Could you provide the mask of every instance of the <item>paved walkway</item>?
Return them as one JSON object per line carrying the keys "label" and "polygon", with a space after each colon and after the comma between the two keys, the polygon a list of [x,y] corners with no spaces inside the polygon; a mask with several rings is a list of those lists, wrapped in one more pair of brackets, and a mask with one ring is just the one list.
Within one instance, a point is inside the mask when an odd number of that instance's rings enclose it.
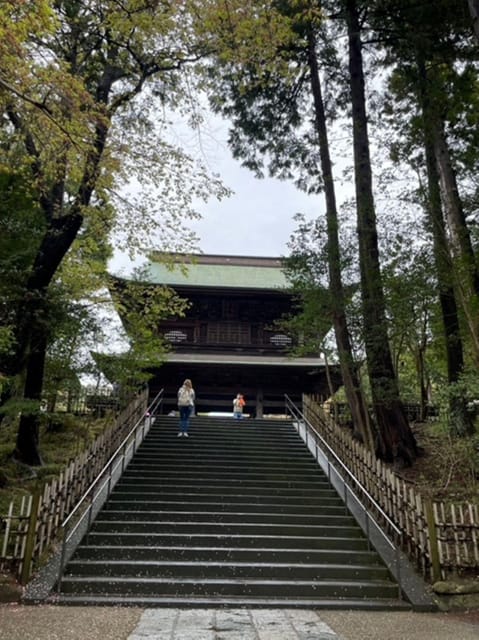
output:
{"label": "paved walkway", "polygon": [[479,636],[479,615],[396,612],[320,611],[289,609],[150,609],[107,607],[72,607],[0,605],[0,640],[477,640]]}

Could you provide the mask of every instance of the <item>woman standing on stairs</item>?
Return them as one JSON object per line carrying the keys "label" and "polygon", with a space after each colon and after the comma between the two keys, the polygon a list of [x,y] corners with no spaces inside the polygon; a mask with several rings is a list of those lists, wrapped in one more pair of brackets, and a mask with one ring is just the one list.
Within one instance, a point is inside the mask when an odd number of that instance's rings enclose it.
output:
{"label": "woman standing on stairs", "polygon": [[183,385],[179,388],[177,396],[178,396],[178,405],[180,417],[180,421],[178,437],[184,436],[188,438],[189,419],[195,403],[195,393],[190,379],[185,379]]}

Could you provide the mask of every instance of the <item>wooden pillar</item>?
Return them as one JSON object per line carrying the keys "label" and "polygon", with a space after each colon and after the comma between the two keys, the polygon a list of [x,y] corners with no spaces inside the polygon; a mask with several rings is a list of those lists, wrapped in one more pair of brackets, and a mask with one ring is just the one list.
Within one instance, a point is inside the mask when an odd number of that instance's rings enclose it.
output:
{"label": "wooden pillar", "polygon": [[256,394],[256,418],[263,418],[263,390],[262,388],[258,388]]}

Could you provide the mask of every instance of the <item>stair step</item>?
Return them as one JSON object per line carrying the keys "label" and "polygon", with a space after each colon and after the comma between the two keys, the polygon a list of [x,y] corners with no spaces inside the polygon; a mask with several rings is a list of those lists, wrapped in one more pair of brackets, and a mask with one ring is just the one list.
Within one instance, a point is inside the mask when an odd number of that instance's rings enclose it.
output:
{"label": "stair step", "polygon": [[341,580],[364,580],[364,578],[379,580],[388,580],[388,573],[386,567],[366,565],[318,564],[279,562],[244,562],[198,561],[194,562],[182,561],[147,561],[141,562],[134,560],[76,560],[69,563],[66,576],[122,576],[174,578],[176,576],[201,580],[209,578],[265,578],[288,580],[324,580],[328,579]]}
{"label": "stair step", "polygon": [[190,438],[177,438],[178,418],[162,416],[157,418],[80,545],[67,565],[56,601],[65,604],[101,604],[157,606],[267,606],[392,609],[406,607],[399,597],[398,587],[333,488],[289,421],[274,421],[192,418]]}
{"label": "stair step", "polygon": [[196,512],[214,511],[224,513],[235,513],[239,512],[260,513],[264,512],[289,515],[294,514],[311,517],[320,516],[343,516],[350,517],[346,511],[343,505],[332,505],[324,504],[318,501],[308,501],[307,505],[303,500],[299,505],[297,500],[287,502],[279,498],[275,503],[271,498],[269,502],[249,502],[240,501],[241,496],[235,496],[239,499],[234,501],[230,495],[227,500],[221,496],[216,496],[209,494],[205,496],[194,494],[186,495],[182,493],[170,494],[161,493],[161,499],[155,500],[128,500],[127,497],[115,496],[103,511],[103,517],[108,518],[110,513],[122,513],[126,518],[131,512],[131,517],[135,517],[135,512],[141,512],[152,513],[170,511],[175,512],[179,511]]}
{"label": "stair step", "polygon": [[133,521],[137,523],[146,522],[146,524],[168,522],[181,522],[204,523],[208,522],[262,524],[288,524],[306,526],[310,524],[318,526],[332,526],[336,527],[351,526],[357,529],[353,517],[346,515],[327,515],[288,513],[277,513],[265,511],[258,513],[247,511],[209,511],[163,510],[159,511],[147,510],[137,510],[129,512],[110,509],[102,512],[97,521],[106,524],[122,521],[126,522]]}
{"label": "stair step", "polygon": [[391,582],[382,580],[354,581],[354,582],[337,580],[266,580],[250,578],[240,578],[226,579],[206,578],[200,581],[196,578],[163,579],[157,578],[100,576],[96,577],[76,576],[65,576],[62,581],[62,592],[67,593],[74,592],[78,586],[83,592],[93,594],[104,594],[127,593],[133,595],[151,595],[156,594],[177,596],[208,595],[262,596],[305,597],[325,596],[330,597],[386,597],[391,598],[397,595],[397,585]]}
{"label": "stair step", "polygon": [[357,537],[349,537],[345,538],[338,536],[332,537],[327,535],[314,537],[310,536],[264,535],[230,534],[214,534],[201,532],[179,533],[104,532],[92,530],[88,535],[89,544],[126,545],[137,544],[141,546],[155,546],[162,545],[187,546],[191,545],[196,546],[245,546],[253,548],[265,546],[271,548],[289,548],[346,549],[350,551],[365,550],[369,547],[366,539]]}
{"label": "stair step", "polygon": [[168,534],[194,534],[198,532],[212,535],[216,534],[222,536],[228,535],[289,536],[303,537],[337,535],[344,538],[357,538],[363,534],[356,526],[338,525],[292,524],[282,522],[278,523],[242,522],[190,521],[175,520],[169,521],[164,520],[158,521],[112,521],[96,520],[92,527],[91,531],[95,533],[100,532],[127,533]]}
{"label": "stair step", "polygon": [[[235,491],[251,488],[253,492],[260,491],[278,491],[287,490],[295,491],[299,495],[303,495],[303,492],[320,495],[320,488],[311,488],[311,482],[304,482],[296,480],[267,480],[246,478],[238,479],[234,479],[226,476],[222,478],[212,476],[208,477],[201,476],[183,477],[180,472],[177,476],[167,475],[162,477],[160,474],[157,478],[162,484],[167,485],[194,487],[198,487],[199,491],[206,487],[212,487],[217,489],[220,485],[222,492],[231,489]],[[124,480],[130,482],[136,478],[132,475],[126,472]],[[146,478],[142,476],[149,484],[156,478]],[[338,495],[330,488],[326,490],[332,495]],[[192,483],[196,478],[197,482]]]}
{"label": "stair step", "polygon": [[409,604],[397,598],[380,598],[376,599],[323,597],[312,598],[298,597],[251,597],[247,595],[235,596],[201,596],[191,595],[187,597],[163,596],[137,596],[129,594],[100,595],[76,594],[63,594],[52,596],[52,602],[56,604],[75,606],[134,606],[146,608],[159,607],[184,608],[240,608],[244,607],[253,608],[291,608],[333,610],[397,611],[405,611],[411,608]]}
{"label": "stair step", "polygon": [[241,472],[247,474],[256,473],[260,470],[265,473],[282,471],[283,475],[285,471],[293,473],[311,473],[325,477],[323,473],[314,461],[299,461],[294,463],[283,461],[263,461],[259,466],[257,462],[254,463],[240,459],[232,459],[219,461],[219,458],[211,459],[205,456],[194,458],[185,459],[180,456],[166,456],[163,458],[150,458],[131,462],[128,467],[129,471],[140,472],[144,470],[157,470],[159,466],[163,470],[176,469],[179,465],[192,471],[198,471],[203,472],[205,467],[219,472],[230,471]]}
{"label": "stair step", "polygon": [[[314,482],[317,473],[287,473],[261,472],[251,473],[233,470],[224,469],[220,470],[204,468],[194,469],[175,467],[177,468],[152,470],[141,470],[141,476],[145,478],[150,477],[160,479],[172,478],[176,481],[179,477],[183,480],[198,479],[198,481],[212,479],[216,482],[221,482],[235,483],[239,482],[248,484],[259,483],[264,485],[266,483],[284,483],[288,486],[299,484],[307,486]],[[129,470],[126,477],[130,477],[135,473],[135,469]]]}
{"label": "stair step", "polygon": [[144,504],[151,504],[153,509],[158,502],[167,501],[179,501],[183,499],[197,503],[204,502],[213,502],[217,504],[226,504],[243,503],[268,507],[269,504],[289,506],[310,507],[309,512],[320,509],[345,511],[345,507],[341,500],[331,490],[319,492],[311,492],[307,495],[303,496],[301,491],[292,490],[274,491],[262,491],[241,487],[241,493],[237,493],[232,490],[217,493],[219,487],[192,487],[188,486],[179,488],[169,485],[162,485],[161,493],[157,490],[151,490],[150,484],[150,491],[140,491],[133,485],[122,485],[116,487],[108,503],[114,505],[121,502]]}
{"label": "stair step", "polygon": [[362,565],[378,566],[378,558],[375,552],[368,550],[355,550],[354,555],[345,549],[276,548],[256,547],[258,548],[217,546],[175,546],[105,545],[83,544],[78,550],[75,557],[79,560],[90,560],[103,562],[109,560],[128,560],[140,562],[160,558],[164,561],[187,561],[208,562],[221,561],[226,557],[231,562],[259,562],[323,563],[329,562],[347,567],[358,562]]}

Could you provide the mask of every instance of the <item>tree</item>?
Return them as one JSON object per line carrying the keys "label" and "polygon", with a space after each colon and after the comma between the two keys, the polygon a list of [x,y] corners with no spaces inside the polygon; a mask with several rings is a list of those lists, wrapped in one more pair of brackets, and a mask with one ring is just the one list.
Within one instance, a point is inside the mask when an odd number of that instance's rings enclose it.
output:
{"label": "tree", "polygon": [[468,4],[471,16],[473,23],[473,27],[476,38],[479,42],[479,0],[468,0]]}
{"label": "tree", "polygon": [[428,406],[430,402],[431,383],[427,356],[434,336],[433,329],[433,319],[437,302],[436,286],[433,262],[430,249],[426,246],[404,247],[404,238],[401,234],[395,243],[395,250],[391,250],[387,263],[383,265],[383,274],[386,298],[386,310],[390,327],[389,333],[391,348],[394,355],[394,364],[401,388],[403,390],[404,364],[411,360],[415,370],[415,386],[408,389],[409,400],[419,401],[419,420],[424,422],[427,418]]}
{"label": "tree", "polygon": [[[470,120],[469,110],[473,93],[470,89],[465,100],[466,88],[475,84],[476,73],[471,71],[468,63],[459,70],[454,69],[455,59],[467,58],[467,21],[463,12],[457,10],[456,4],[443,0],[439,14],[437,3],[425,3],[421,4],[378,2],[372,22],[388,52],[388,63],[394,65],[389,84],[395,98],[395,118],[389,123],[394,127],[397,122],[401,102],[409,121],[403,129],[403,156],[416,154],[415,162],[423,165],[427,187],[420,193],[428,219],[428,228],[431,235],[437,282],[437,289],[442,312],[448,381],[455,390],[464,373],[463,333],[466,325],[477,361],[477,266],[458,188],[450,151],[445,135],[446,122],[449,131],[461,135],[462,122]],[[451,430],[456,433],[468,433],[473,428],[466,406],[467,399],[455,391],[450,400]],[[462,136],[461,151],[464,163],[478,157],[469,126],[468,133]],[[467,322],[461,327],[459,301]],[[423,151],[418,160],[417,149],[422,146]]]}
{"label": "tree", "polygon": [[400,399],[398,385],[390,351],[386,324],[384,295],[380,268],[375,207],[373,190],[367,119],[360,21],[358,3],[354,0],[345,0],[344,9],[348,35],[349,80],[352,110],[356,200],[364,339],[373,405],[379,432],[379,456],[386,460],[400,460],[406,464],[411,464],[417,456],[417,446]]}
{"label": "tree", "polygon": [[[460,380],[464,372],[464,357],[456,293],[453,262],[446,233],[446,227],[443,215],[440,188],[440,181],[434,142],[435,119],[431,115],[431,97],[428,92],[425,66],[419,62],[418,69],[418,95],[422,111],[422,119],[427,176],[428,196],[426,203],[426,209],[433,238],[433,247],[438,285],[439,301],[441,306],[446,353],[447,375],[449,385],[455,386]],[[451,421],[451,430],[459,434],[469,433],[472,429],[472,422],[466,406],[466,399],[455,393],[450,396],[449,404]]]}
{"label": "tree", "polygon": [[346,396],[357,433],[370,450],[374,450],[375,443],[367,409],[361,389],[356,365],[354,361],[346,314],[346,303],[341,274],[341,265],[338,226],[338,217],[331,158],[328,137],[326,113],[322,94],[316,38],[313,30],[310,26],[307,30],[308,62],[315,117],[320,153],[320,158],[326,203],[327,236],[328,240],[327,245],[330,295],[332,307],[332,316]]}
{"label": "tree", "polygon": [[[37,202],[43,221],[44,229],[26,279],[22,298],[18,306],[15,327],[15,354],[9,361],[8,376],[25,369],[24,395],[35,410],[21,416],[17,442],[17,457],[28,464],[39,464],[41,460],[38,449],[38,414],[49,334],[50,316],[49,291],[60,267],[84,227],[105,225],[102,234],[109,234],[115,222],[108,216],[102,221],[103,205],[115,188],[115,175],[120,177],[133,157],[144,170],[144,182],[153,185],[169,180],[165,192],[172,191],[173,176],[167,172],[169,160],[184,167],[189,159],[170,145],[159,142],[152,120],[159,115],[154,103],[174,107],[181,101],[187,102],[193,78],[184,79],[185,71],[207,53],[205,43],[196,38],[190,27],[188,2],[166,5],[153,0],[107,1],[67,0],[53,3],[41,2],[41,17],[21,2],[11,2],[0,14],[4,34],[11,28],[15,43],[14,56],[5,47],[0,50],[3,64],[1,77],[3,117],[3,134],[8,143],[8,155],[21,150],[30,182],[38,193]],[[192,173],[192,181],[183,181],[183,191],[176,194],[176,207],[184,202],[184,216],[191,210],[191,193],[222,193],[217,180],[204,184],[205,172],[190,164],[185,168]],[[142,148],[129,149],[124,137],[129,130],[135,143],[142,139]],[[31,29],[18,28],[20,11]],[[146,169],[140,159],[143,151],[150,162]],[[146,100],[138,100],[143,92]]]}
{"label": "tree", "polygon": [[[287,331],[298,336],[299,349],[301,353],[322,353],[331,355],[332,350],[330,334],[331,325],[334,330],[336,348],[334,352],[337,358],[340,341],[337,334],[337,322],[338,306],[334,287],[331,286],[330,251],[327,223],[325,227],[319,219],[308,222],[299,214],[295,217],[299,224],[289,243],[290,254],[286,261],[286,272],[298,301],[294,314],[287,321]],[[361,429],[361,423],[351,408],[351,417],[354,436],[361,441],[371,450],[375,451],[375,438],[372,432],[373,425],[369,424],[366,432]],[[355,376],[353,389],[360,390],[358,358],[353,354],[352,340],[348,329],[348,351],[346,355],[343,350],[342,357],[348,355],[351,360],[347,363],[346,372],[353,371]],[[343,297],[342,306],[345,321],[347,316],[352,317],[346,303],[354,293],[356,288],[353,284],[346,288],[341,284]],[[350,400],[350,395],[345,376],[345,367],[341,365],[341,373],[348,405],[354,407]],[[350,251],[342,245],[342,257],[335,268],[342,271],[346,260],[345,254],[350,255]],[[362,403],[361,411],[368,415],[366,400],[361,391],[356,399]]]}
{"label": "tree", "polygon": [[[44,227],[42,219],[35,201],[35,194],[24,172],[4,169],[0,174],[0,342],[0,370],[4,377],[0,397],[0,407],[15,393],[18,381],[9,375],[16,352],[15,345],[15,328],[19,311],[19,301],[22,297],[26,278],[26,274],[37,249]],[[5,414],[0,411],[0,422]]]}
{"label": "tree", "polygon": [[[231,2],[223,24],[216,25],[222,32],[220,66],[215,67],[215,90],[212,100],[214,108],[233,120],[230,141],[234,155],[243,159],[245,165],[261,174],[263,166],[262,154],[267,154],[269,171],[280,178],[295,178],[297,186],[314,191],[328,183],[328,214],[331,224],[331,257],[334,262],[334,205],[330,167],[322,122],[321,86],[315,66],[322,54],[326,60],[331,58],[331,40],[317,51],[315,38],[324,22],[324,5],[310,2],[283,2],[251,10],[244,6],[234,11]],[[378,451],[383,458],[408,463],[413,461],[417,452],[415,442],[400,401],[396,379],[389,349],[378,255],[368,148],[359,22],[356,4],[351,2],[330,3],[347,18],[350,46],[350,87],[352,96],[358,217],[360,240],[361,285],[363,300],[363,317],[368,368],[373,394],[373,404],[380,434]],[[341,304],[341,290],[338,291],[338,309]],[[311,131],[310,118],[314,119],[315,127]],[[229,45],[229,55],[224,52]]]}
{"label": "tree", "polygon": [[298,187],[307,191],[324,190],[326,203],[327,241],[330,299],[332,310],[329,320],[334,328],[345,389],[357,434],[372,450],[374,438],[362,395],[351,347],[341,273],[337,207],[327,127],[327,114],[323,98],[321,72],[327,77],[337,68],[334,49],[322,24],[322,10],[308,2],[263,4],[261,11],[242,5],[240,25],[230,21],[214,26],[221,36],[220,67],[213,69],[214,87],[211,97],[213,108],[232,119],[233,123],[230,139],[233,154],[241,159],[245,165],[261,176],[266,163],[270,174],[281,178],[294,180]]}

